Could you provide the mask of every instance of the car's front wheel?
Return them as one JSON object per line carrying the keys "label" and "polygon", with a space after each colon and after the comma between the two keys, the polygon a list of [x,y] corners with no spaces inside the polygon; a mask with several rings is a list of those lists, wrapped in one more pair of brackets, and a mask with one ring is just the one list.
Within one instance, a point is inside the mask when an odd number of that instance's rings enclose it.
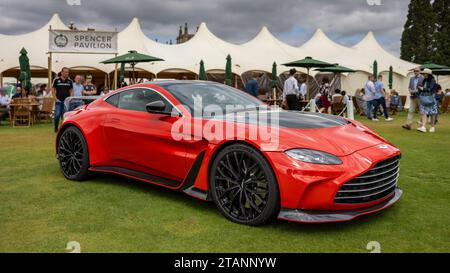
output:
{"label": "car's front wheel", "polygon": [[88,177],[89,171],[89,160],[88,149],[86,141],[83,135],[80,130],[75,127],[69,127],[63,131],[59,139],[57,149],[57,154],[61,170],[66,178],[72,180],[81,181]]}
{"label": "car's front wheel", "polygon": [[275,176],[269,164],[260,152],[246,145],[240,144],[234,144],[223,149],[215,158],[212,164],[210,172],[210,180],[211,194],[216,205],[222,214],[229,219],[237,223],[256,226],[265,224],[272,220],[278,215],[280,207],[279,192]]}

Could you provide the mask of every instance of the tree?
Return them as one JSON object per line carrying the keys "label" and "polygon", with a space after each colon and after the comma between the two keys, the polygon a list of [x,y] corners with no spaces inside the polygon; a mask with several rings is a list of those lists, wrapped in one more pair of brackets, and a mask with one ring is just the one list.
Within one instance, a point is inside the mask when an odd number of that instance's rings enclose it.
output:
{"label": "tree", "polygon": [[404,29],[401,40],[401,58],[405,60],[417,63],[422,63],[430,61],[434,54],[433,47],[433,36],[435,28],[436,17],[430,0],[411,0],[408,9],[407,21],[404,26]]}
{"label": "tree", "polygon": [[434,63],[450,66],[450,1],[446,0],[435,0],[432,5],[435,15],[436,15],[435,30],[433,38],[433,42],[434,54],[432,59]]}

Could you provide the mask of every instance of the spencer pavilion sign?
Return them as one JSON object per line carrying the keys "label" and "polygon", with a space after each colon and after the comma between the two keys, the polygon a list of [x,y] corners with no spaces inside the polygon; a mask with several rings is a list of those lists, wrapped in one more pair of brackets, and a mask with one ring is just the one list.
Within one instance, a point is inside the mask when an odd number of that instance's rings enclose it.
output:
{"label": "spencer pavilion sign", "polygon": [[94,31],[64,30],[55,30],[51,29],[49,32],[49,52],[58,53],[86,53],[109,54],[117,53],[118,45],[118,32]]}

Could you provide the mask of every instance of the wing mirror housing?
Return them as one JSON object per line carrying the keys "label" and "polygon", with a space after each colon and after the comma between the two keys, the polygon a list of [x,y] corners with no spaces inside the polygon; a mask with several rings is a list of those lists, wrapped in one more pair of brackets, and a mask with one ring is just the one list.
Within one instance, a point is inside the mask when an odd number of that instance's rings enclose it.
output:
{"label": "wing mirror housing", "polygon": [[146,105],[146,110],[150,113],[159,114],[163,114],[170,115],[171,113],[165,111],[166,107],[166,105],[163,101],[159,100],[157,101],[151,102],[147,104]]}

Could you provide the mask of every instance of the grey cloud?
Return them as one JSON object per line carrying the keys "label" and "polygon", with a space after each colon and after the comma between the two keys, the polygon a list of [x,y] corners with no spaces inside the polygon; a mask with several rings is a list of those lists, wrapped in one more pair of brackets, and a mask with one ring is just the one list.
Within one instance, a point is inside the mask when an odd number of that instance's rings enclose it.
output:
{"label": "grey cloud", "polygon": [[382,0],[382,6],[369,6],[366,0],[284,0],[280,1],[268,0],[249,1],[239,0],[141,0],[121,1],[99,0],[81,0],[81,6],[68,6],[65,0],[41,0],[37,1],[17,0],[1,0],[0,34],[17,34],[31,31],[46,23],[53,13],[59,13],[65,23],[72,21],[79,27],[114,28],[122,29],[135,17],[139,18],[144,32],[151,38],[157,38],[161,41],[175,38],[180,25],[188,21],[192,32],[202,22],[206,22],[213,33],[228,41],[238,43],[247,41],[254,37],[262,25],[266,25],[275,36],[292,45],[299,45],[307,40],[316,28],[322,28],[327,34],[338,42],[348,45],[356,42],[354,37],[363,37],[369,30],[373,31],[386,48],[395,54],[399,55],[399,41],[403,25],[406,19],[408,0]]}

